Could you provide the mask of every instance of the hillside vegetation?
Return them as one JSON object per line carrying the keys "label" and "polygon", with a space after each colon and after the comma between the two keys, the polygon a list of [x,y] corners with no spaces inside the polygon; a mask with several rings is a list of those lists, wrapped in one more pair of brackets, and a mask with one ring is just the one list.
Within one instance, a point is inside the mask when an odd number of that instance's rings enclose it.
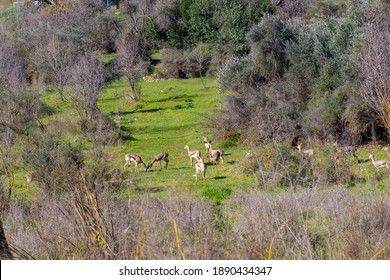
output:
{"label": "hillside vegetation", "polygon": [[[60,0],[28,2],[15,8],[3,0],[0,18],[0,257],[20,259],[390,259],[390,154],[386,150],[389,134],[390,26],[388,1],[343,1],[321,0],[289,1],[215,0],[125,1]],[[127,153],[141,156],[144,164],[124,164]],[[196,178],[196,168],[203,158],[206,168],[204,181],[200,172]],[[162,152],[168,154],[168,165],[165,161],[151,163],[155,156]],[[190,160],[185,144],[192,150],[199,150],[202,156]],[[222,149],[224,153],[206,151],[204,137],[211,141],[213,150]]]}

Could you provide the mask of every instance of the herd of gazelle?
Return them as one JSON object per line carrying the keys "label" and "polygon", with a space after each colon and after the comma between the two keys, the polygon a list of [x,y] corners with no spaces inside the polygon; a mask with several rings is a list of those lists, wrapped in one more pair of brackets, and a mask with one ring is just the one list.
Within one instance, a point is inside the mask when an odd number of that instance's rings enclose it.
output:
{"label": "herd of gazelle", "polygon": [[[136,172],[139,172],[139,164],[143,167],[145,172],[155,164],[153,163],[160,162],[160,168],[162,169],[161,161],[165,161],[165,168],[167,168],[169,160],[168,157],[168,153],[163,152],[156,155],[150,163],[146,165],[140,156],[136,154],[126,154],[125,159],[124,170],[126,167],[130,167],[132,162],[134,163]],[[186,144],[184,148],[187,152],[190,159],[191,166],[194,166],[194,159],[198,162],[195,164],[195,177],[197,181],[198,175],[200,172],[204,181],[206,178],[206,165],[199,150],[190,150],[189,144]],[[205,145],[206,151],[206,155],[209,155],[210,160],[215,164],[220,161],[223,163],[223,149],[213,149],[212,142],[208,140],[208,138],[204,136],[203,139]]]}
{"label": "herd of gazelle", "polygon": [[[335,142],[334,145],[335,146],[338,153],[342,153],[351,154],[358,162],[358,158],[356,154],[356,150],[357,150],[355,146],[339,146],[337,142]],[[369,153],[369,158],[372,162],[374,166],[377,170],[377,172],[380,168],[385,167],[390,170],[390,160],[376,160],[375,157],[374,153]],[[297,146],[298,150],[300,154],[312,156],[314,153],[314,149],[302,149],[302,142],[300,141]],[[384,147],[383,150],[385,150],[390,157],[390,148],[388,147]]]}
{"label": "herd of gazelle", "polygon": [[[160,162],[160,169],[162,169],[162,161],[166,162],[164,168],[167,168],[169,162],[168,153],[163,152],[154,156],[153,160],[146,165],[140,156],[136,154],[125,154],[125,160],[124,169],[130,166],[132,162],[134,163],[136,172],[139,172],[139,164],[143,167],[145,172],[146,171],[151,168],[156,162]],[[197,162],[195,165],[195,178],[198,179],[198,173],[202,173],[202,179],[206,180],[206,172],[207,166],[205,163],[199,150],[190,150],[189,144],[186,144],[184,148],[187,152],[190,159],[191,166],[193,166],[193,162],[194,158]],[[220,160],[223,164],[223,155],[224,151],[221,149],[213,149],[211,140],[210,142],[205,135],[203,138],[206,154],[212,163],[217,164]],[[334,145],[338,153],[344,153],[351,154],[357,161],[358,158],[356,154],[356,147],[352,146],[339,146],[337,142]],[[375,167],[378,171],[381,167],[385,167],[390,170],[390,160],[376,160],[374,154],[370,152],[369,157]],[[314,156],[314,149],[302,149],[303,144],[300,140],[297,145],[298,151],[301,154],[309,156]],[[25,175],[26,179],[25,185],[27,189],[33,180],[33,172],[30,172]],[[255,155],[251,152],[247,152],[245,157],[249,158]],[[384,147],[384,149],[390,157],[390,147]]]}

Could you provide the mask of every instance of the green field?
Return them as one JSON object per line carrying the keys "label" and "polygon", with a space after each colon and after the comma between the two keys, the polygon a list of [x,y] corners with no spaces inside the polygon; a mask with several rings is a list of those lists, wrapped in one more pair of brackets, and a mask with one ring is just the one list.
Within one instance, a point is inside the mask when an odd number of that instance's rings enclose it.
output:
{"label": "green field", "polygon": [[[134,173],[134,165],[127,169],[132,180],[136,187],[132,184],[127,188],[119,191],[116,195],[134,197],[147,193],[162,197],[191,194],[204,196],[212,200],[219,201],[228,197],[235,190],[248,190],[255,186],[255,177],[251,175],[239,175],[234,169],[235,163],[244,157],[246,152],[249,148],[235,143],[215,141],[214,148],[223,148],[225,152],[225,162],[217,165],[208,164],[206,175],[206,181],[199,180],[195,182],[195,168],[191,166],[190,160],[184,147],[187,142],[192,150],[199,149],[207,162],[203,140],[204,134],[212,139],[210,130],[207,126],[207,120],[206,115],[213,116],[218,112],[223,97],[218,92],[216,79],[208,78],[205,89],[200,79],[146,81],[141,82],[142,90],[142,101],[137,103],[126,102],[129,88],[125,80],[118,80],[111,83],[101,93],[98,104],[101,111],[109,115],[123,131],[131,135],[131,139],[119,141],[117,144],[105,146],[105,150],[109,156],[107,160],[112,168],[123,168],[125,154],[132,153],[140,155],[146,164],[152,160],[155,154],[166,151],[169,155],[169,165],[167,170],[161,169],[158,162],[145,173],[141,168],[139,173]],[[76,112],[68,102],[60,100],[55,92],[48,91],[43,98],[44,102],[56,112],[41,121],[48,125],[49,131],[52,123],[61,127],[61,136],[73,142],[78,141],[79,136],[72,134],[79,118]],[[29,167],[23,167],[16,174],[17,186],[23,186],[25,170]],[[17,188],[14,194],[24,196],[35,189],[32,183],[31,190],[27,191],[22,188]],[[90,147],[91,143],[85,142],[85,147]]]}

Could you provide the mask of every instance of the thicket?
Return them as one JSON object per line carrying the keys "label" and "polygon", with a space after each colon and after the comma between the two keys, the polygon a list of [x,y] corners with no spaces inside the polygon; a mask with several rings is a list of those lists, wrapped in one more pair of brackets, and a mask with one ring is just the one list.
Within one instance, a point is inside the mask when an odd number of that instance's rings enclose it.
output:
{"label": "thicket", "polygon": [[[387,35],[388,20],[383,19],[371,23],[372,10],[380,17],[388,13],[388,6],[378,1],[370,3],[357,1],[341,4],[331,1],[314,1],[304,14],[311,19],[306,22],[302,17],[286,19],[278,14],[266,16],[246,34],[250,51],[248,55],[229,59],[218,75],[221,93],[226,95],[224,108],[221,117],[215,120],[214,125],[222,138],[239,137],[241,141],[254,145],[276,141],[300,138],[315,141],[337,140],[354,144],[372,140],[386,139],[387,135],[383,133],[388,126],[385,120],[387,115],[385,97],[388,93],[386,81],[380,78],[386,76],[390,67],[387,60],[388,50],[384,45],[388,45],[389,39]],[[373,51],[368,51],[364,44],[374,44]],[[380,60],[374,66],[372,62],[376,56]],[[369,37],[377,35],[375,43]],[[374,30],[375,23],[383,26]],[[372,101],[360,102],[361,98]],[[371,70],[364,71],[364,66]]]}

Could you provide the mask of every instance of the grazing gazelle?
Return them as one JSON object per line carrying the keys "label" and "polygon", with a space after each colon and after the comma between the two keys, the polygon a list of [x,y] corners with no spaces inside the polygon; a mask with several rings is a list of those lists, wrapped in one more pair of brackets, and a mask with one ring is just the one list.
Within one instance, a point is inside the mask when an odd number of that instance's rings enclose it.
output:
{"label": "grazing gazelle", "polygon": [[390,161],[386,160],[376,160],[374,154],[372,153],[370,154],[369,155],[369,160],[370,158],[372,162],[376,169],[379,170],[379,168],[386,167],[388,169],[390,169]]}
{"label": "grazing gazelle", "polygon": [[302,154],[312,156],[314,154],[314,150],[312,149],[308,149],[302,150],[302,142],[299,142],[297,146],[298,150],[299,153]]}
{"label": "grazing gazelle", "polygon": [[201,152],[197,150],[190,150],[189,146],[187,143],[184,148],[185,149],[187,150],[188,154],[189,158],[190,156],[191,166],[193,166],[193,160],[195,157],[196,161],[197,159],[198,161],[201,156]]}
{"label": "grazing gazelle", "polygon": [[146,172],[147,171],[147,167],[140,156],[135,154],[126,154],[125,157],[125,161],[124,168],[125,170],[126,166],[130,167],[132,161],[133,162],[135,163],[135,171],[138,172],[139,172],[138,165],[141,164]]}
{"label": "grazing gazelle", "polygon": [[25,185],[28,190],[29,186],[33,180],[33,172],[30,172],[25,175],[26,179],[26,181]]}
{"label": "grazing gazelle", "polygon": [[[209,142],[210,149],[209,147],[210,155],[210,159],[212,159],[212,161],[216,161],[215,162],[220,159],[222,162],[223,164],[224,160],[223,155],[224,151],[221,149],[215,149],[215,151],[212,147],[212,142]],[[218,154],[220,155],[217,155]],[[215,159],[217,160],[214,160]]]}
{"label": "grazing gazelle", "polygon": [[350,154],[357,160],[358,160],[358,158],[356,154],[356,147],[352,146],[339,146],[337,142],[335,142],[334,145],[336,148],[337,152],[341,153],[345,153]]}
{"label": "grazing gazelle", "polygon": [[207,155],[209,154],[210,144],[210,142],[206,136],[203,136],[203,141],[205,146],[206,154]]}
{"label": "grazing gazelle", "polygon": [[195,168],[196,174],[194,175],[196,180],[198,179],[198,173],[202,173],[202,179],[205,180],[206,178],[206,172],[207,166],[204,162],[202,158],[197,159],[198,162],[196,163]]}
{"label": "grazing gazelle", "polygon": [[165,168],[169,167],[168,166],[169,159],[168,158],[168,153],[163,152],[158,154],[157,154],[151,162],[147,165],[147,169],[151,168],[155,162],[159,162],[160,164],[160,169],[162,169],[162,166],[161,161],[165,161]]}

